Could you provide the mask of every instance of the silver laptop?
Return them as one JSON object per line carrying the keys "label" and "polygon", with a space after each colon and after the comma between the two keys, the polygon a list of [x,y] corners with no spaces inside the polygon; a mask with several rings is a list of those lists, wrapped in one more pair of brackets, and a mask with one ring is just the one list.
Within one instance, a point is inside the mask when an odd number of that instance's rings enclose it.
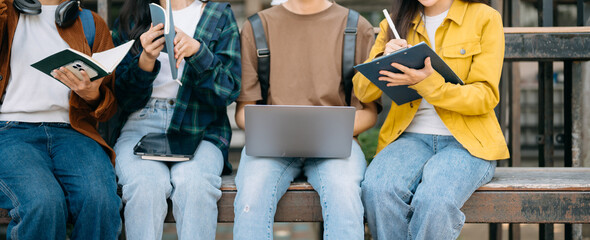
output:
{"label": "silver laptop", "polygon": [[246,154],[250,156],[267,157],[296,157],[319,158],[346,158],[350,156],[352,143],[355,112],[355,107],[325,106],[302,106],[280,105],[246,105],[245,112]]}

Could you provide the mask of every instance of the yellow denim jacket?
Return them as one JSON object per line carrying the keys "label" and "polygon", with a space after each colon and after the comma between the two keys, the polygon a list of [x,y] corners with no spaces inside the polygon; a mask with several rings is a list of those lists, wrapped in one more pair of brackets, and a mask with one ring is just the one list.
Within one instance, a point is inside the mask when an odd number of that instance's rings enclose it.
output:
{"label": "yellow denim jacket", "polygon": [[[434,107],[444,124],[453,135],[473,156],[488,160],[499,160],[508,158],[509,154],[506,142],[494,112],[494,108],[499,102],[499,86],[504,54],[504,35],[501,15],[489,6],[479,3],[471,3],[455,0],[442,24],[437,30],[435,38],[437,48],[436,52],[453,70],[464,81],[465,85],[456,85],[448,83],[436,72],[420,82],[409,87],[415,90]],[[386,120],[380,131],[377,153],[400,136],[410,124],[418,109],[421,99],[399,106],[393,103]],[[358,72],[353,79],[355,95],[363,102],[371,102],[381,97],[382,91]],[[388,41],[387,24],[385,20],[380,23],[381,31],[378,35],[367,62],[382,54]],[[420,23],[415,32],[411,29],[407,36],[408,44],[415,45],[423,41],[430,45],[424,24],[419,15],[413,22],[415,26]]]}

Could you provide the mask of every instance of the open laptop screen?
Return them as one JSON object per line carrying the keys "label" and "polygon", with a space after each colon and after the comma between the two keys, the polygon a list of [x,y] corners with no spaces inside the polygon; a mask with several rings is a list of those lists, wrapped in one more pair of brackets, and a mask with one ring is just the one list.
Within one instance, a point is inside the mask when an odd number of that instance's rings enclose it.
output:
{"label": "open laptop screen", "polygon": [[246,105],[245,110],[246,154],[250,156],[269,157],[296,157],[319,158],[345,158],[350,156],[355,114],[355,108],[346,106],[302,106],[280,105]]}

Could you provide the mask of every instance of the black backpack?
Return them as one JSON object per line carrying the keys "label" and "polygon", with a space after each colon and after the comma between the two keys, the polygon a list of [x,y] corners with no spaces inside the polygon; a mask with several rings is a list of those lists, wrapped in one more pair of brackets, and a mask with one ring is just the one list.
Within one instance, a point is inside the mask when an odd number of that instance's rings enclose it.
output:
{"label": "black backpack", "polygon": [[[354,63],[356,47],[357,24],[359,17],[359,13],[353,10],[349,10],[346,26],[344,33],[342,57],[342,82],[345,94],[345,98],[347,105],[351,105],[352,83],[352,79],[354,75]],[[269,86],[270,66],[270,51],[267,43],[264,29],[259,14],[254,14],[248,18],[249,22],[251,23],[257,49],[258,67],[257,71],[261,89],[262,100],[258,101],[257,104],[266,104],[267,102]]]}

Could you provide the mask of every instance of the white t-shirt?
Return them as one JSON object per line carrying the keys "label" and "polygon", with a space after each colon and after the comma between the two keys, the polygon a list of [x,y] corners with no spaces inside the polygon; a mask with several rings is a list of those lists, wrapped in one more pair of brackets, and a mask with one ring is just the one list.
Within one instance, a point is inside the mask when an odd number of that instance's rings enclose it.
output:
{"label": "white t-shirt", "polygon": [[287,0],[272,0],[271,3],[272,6],[280,5],[281,4],[287,2]]}
{"label": "white t-shirt", "polygon": [[[423,98],[415,116],[408,128],[405,130],[408,132],[438,135],[452,135],[440,118],[433,106],[424,99]],[[435,36],[436,31],[447,16],[448,10],[440,14],[432,17],[426,16],[422,16],[432,49],[436,49]]]}
{"label": "white t-shirt", "polygon": [[[179,87],[178,83],[172,79],[171,69],[169,63],[169,58],[167,53],[161,52],[157,59],[160,61],[161,65],[160,71],[153,84],[153,88],[152,97],[159,98],[176,98]],[[179,28],[190,37],[194,36],[195,31],[201,16],[202,1],[195,0],[192,4],[182,9],[173,11],[173,19],[175,26]],[[186,61],[182,60],[178,70],[178,77],[181,78],[182,76]]]}
{"label": "white t-shirt", "polygon": [[55,11],[58,5],[42,5],[42,13],[38,15],[30,15],[20,14],[12,45],[10,63],[11,74],[2,105],[0,105],[0,121],[40,122],[58,122],[69,123],[69,99],[70,89],[57,80],[30,66],[32,64],[50,55],[69,47],[67,43],[59,36],[55,22]]}

